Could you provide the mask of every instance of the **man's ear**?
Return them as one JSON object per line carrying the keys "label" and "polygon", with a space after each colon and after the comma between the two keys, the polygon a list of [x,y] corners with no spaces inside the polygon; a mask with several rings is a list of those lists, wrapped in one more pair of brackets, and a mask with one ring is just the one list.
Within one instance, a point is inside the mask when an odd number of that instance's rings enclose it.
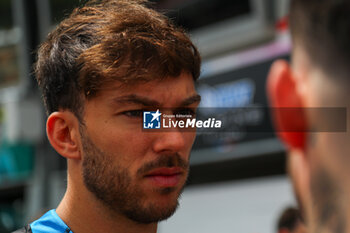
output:
{"label": "man's ear", "polygon": [[307,123],[305,113],[303,109],[302,98],[297,89],[297,84],[289,65],[286,61],[278,60],[272,64],[267,81],[267,93],[272,111],[272,117],[274,121],[277,133],[279,136],[289,149],[299,149],[304,150],[306,145],[306,137]]}
{"label": "man's ear", "polygon": [[77,119],[74,114],[68,111],[61,111],[59,112],[55,112],[50,115],[47,120],[46,129],[48,138],[52,146],[59,154],[68,159],[81,159],[79,144],[79,123]]}

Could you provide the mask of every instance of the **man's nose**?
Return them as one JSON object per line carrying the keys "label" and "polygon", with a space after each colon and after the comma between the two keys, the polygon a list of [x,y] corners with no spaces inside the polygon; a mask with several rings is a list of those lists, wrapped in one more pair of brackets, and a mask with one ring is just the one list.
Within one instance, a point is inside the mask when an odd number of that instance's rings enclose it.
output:
{"label": "man's nose", "polygon": [[177,152],[183,150],[186,144],[186,141],[184,133],[177,129],[174,129],[174,130],[162,132],[157,135],[153,145],[153,149],[156,153],[171,152]]}

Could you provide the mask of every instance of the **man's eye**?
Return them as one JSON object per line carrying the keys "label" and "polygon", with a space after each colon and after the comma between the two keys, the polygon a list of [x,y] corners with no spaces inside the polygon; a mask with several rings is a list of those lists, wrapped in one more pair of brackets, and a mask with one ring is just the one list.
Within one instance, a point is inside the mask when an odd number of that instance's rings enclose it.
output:
{"label": "man's eye", "polygon": [[131,111],[127,111],[123,112],[124,115],[131,118],[137,118],[142,117],[143,114],[143,110],[129,110]]}

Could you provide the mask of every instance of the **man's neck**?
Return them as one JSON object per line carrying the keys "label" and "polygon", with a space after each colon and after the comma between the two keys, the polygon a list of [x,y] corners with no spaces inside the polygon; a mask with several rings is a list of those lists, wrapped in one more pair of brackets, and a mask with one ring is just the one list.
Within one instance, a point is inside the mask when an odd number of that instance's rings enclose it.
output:
{"label": "man's neck", "polygon": [[157,223],[149,224],[139,224],[129,219],[122,215],[113,213],[107,208],[90,193],[86,189],[80,190],[76,188],[70,188],[68,185],[66,194],[57,208],[56,211],[58,215],[68,226],[74,233],[87,233],[106,232],[137,233],[141,232],[146,233],[156,233],[157,229]]}

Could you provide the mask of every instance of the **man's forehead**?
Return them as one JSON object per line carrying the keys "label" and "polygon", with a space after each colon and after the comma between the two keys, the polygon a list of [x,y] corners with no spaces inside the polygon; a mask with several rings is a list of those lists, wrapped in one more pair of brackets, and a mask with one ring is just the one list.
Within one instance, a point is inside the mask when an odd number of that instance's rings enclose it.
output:
{"label": "man's forehead", "polygon": [[159,80],[155,80],[144,82],[139,82],[131,84],[127,84],[117,81],[113,82],[101,89],[99,95],[103,97],[108,99],[114,103],[121,104],[138,104],[148,106],[159,106],[164,105],[166,101],[172,101],[177,104],[181,104],[188,105],[200,101],[200,97],[196,91],[194,86],[194,82],[192,76],[188,75],[188,77],[170,78]]}
{"label": "man's forehead", "polygon": [[125,81],[114,80],[106,83],[103,86],[100,90],[103,91],[111,91],[115,90],[128,92],[129,91],[133,91],[139,89],[144,89],[148,87],[151,88],[155,88],[158,86],[162,86],[170,81],[175,81],[172,83],[180,84],[185,82],[188,83],[195,85],[195,80],[194,80],[192,75],[188,73],[184,72],[182,74],[176,77],[170,77],[156,78],[148,80],[131,80],[129,83],[127,80]]}

